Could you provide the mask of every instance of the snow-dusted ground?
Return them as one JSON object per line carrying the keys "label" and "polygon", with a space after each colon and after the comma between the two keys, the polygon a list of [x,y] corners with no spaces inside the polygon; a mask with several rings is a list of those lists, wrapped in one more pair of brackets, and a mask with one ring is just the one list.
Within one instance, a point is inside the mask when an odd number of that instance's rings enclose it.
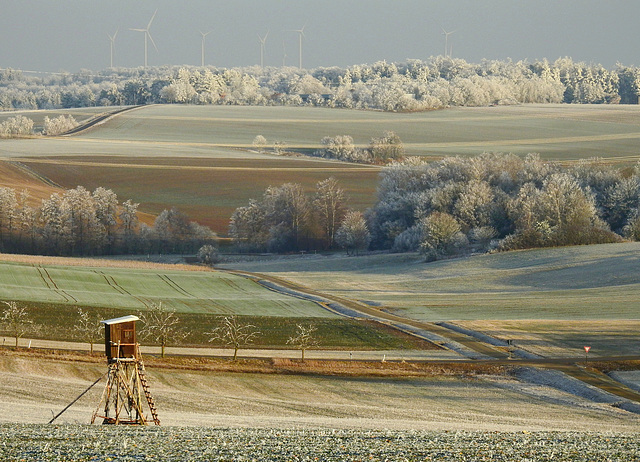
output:
{"label": "snow-dusted ground", "polygon": [[[444,377],[401,379],[397,378],[353,378],[283,375],[218,373],[147,368],[147,375],[163,426],[187,426],[265,428],[318,428],[459,431],[584,431],[591,429],[614,432],[636,432],[640,425],[640,416],[622,410],[603,402],[597,403],[545,385],[525,383],[509,377],[466,378]],[[0,356],[0,422],[45,423],[106,371],[106,365],[59,362]],[[100,383],[63,414],[56,423],[88,423],[100,399],[104,383]]]}

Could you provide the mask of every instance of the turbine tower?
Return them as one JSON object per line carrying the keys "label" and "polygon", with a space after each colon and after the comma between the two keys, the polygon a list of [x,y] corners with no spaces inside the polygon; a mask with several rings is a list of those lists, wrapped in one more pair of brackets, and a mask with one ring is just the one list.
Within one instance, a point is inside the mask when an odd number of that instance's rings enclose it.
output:
{"label": "turbine tower", "polygon": [[292,32],[296,32],[299,33],[299,68],[302,69],[302,47],[303,37],[305,37],[304,32],[304,30],[306,26],[306,23],[301,29],[297,30],[292,30]]}
{"label": "turbine tower", "polygon": [[199,31],[202,37],[201,54],[201,66],[204,67],[205,65],[205,37],[213,31],[206,32],[208,33],[204,33],[201,31]]}
{"label": "turbine tower", "polygon": [[441,27],[442,31],[443,31],[442,35],[445,35],[445,50],[444,57],[450,57],[450,54],[448,54],[449,50],[448,43],[448,36],[456,32],[458,30],[451,31],[449,32],[445,30],[445,29]]}
{"label": "turbine tower", "polygon": [[144,61],[144,67],[147,68],[148,58],[148,51],[147,38],[150,40],[157,52],[158,50],[156,45],[149,31],[149,30],[158,10],[156,10],[150,20],[146,28],[142,29],[129,29],[133,31],[144,32],[144,54],[145,52]]}
{"label": "turbine tower", "polygon": [[264,58],[265,46],[266,40],[269,34],[268,30],[264,37],[261,37],[258,33],[258,36],[260,44],[260,49],[261,67],[264,68]]}
{"label": "turbine tower", "polygon": [[285,41],[283,39],[283,68],[286,67],[286,60],[287,56],[286,51]]}
{"label": "turbine tower", "polygon": [[113,36],[107,34],[110,40],[110,67],[113,68],[113,67],[114,45],[117,34],[119,30],[118,28],[114,34]]}

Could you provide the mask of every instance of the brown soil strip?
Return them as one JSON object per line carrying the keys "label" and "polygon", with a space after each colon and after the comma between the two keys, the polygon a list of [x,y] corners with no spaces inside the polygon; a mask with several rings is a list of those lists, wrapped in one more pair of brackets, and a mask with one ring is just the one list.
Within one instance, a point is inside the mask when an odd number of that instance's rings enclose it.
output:
{"label": "brown soil strip", "polygon": [[[224,372],[305,375],[359,377],[416,377],[455,376],[466,377],[482,375],[507,375],[511,369],[510,365],[488,363],[460,362],[425,362],[342,360],[307,360],[279,358],[262,359],[256,358],[240,358],[235,361],[223,358],[187,357],[175,356],[163,358],[145,355],[144,360],[146,366],[156,369],[201,371]],[[92,354],[60,350],[42,350],[19,348],[0,348],[0,357],[9,355],[60,362],[101,364],[105,362],[104,356],[99,353]]]}

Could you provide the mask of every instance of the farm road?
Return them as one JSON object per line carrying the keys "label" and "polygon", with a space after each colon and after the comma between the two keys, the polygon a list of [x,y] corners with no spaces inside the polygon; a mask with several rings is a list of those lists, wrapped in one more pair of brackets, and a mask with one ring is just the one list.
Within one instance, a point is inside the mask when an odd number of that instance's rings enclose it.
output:
{"label": "farm road", "polygon": [[[445,350],[378,350],[374,351],[342,350],[306,350],[305,359],[326,360],[346,360],[379,361],[385,360],[392,361],[454,361],[460,358],[458,354]],[[90,344],[80,342],[68,342],[25,338],[21,338],[18,345],[23,348],[54,349],[76,351],[90,351]],[[169,346],[165,348],[166,355],[209,357],[233,357],[234,349],[190,347],[175,347]],[[293,349],[251,349],[239,349],[238,356],[242,358],[255,358],[266,359],[270,358],[287,359],[300,359],[300,351]],[[160,355],[160,347],[144,345],[140,347],[142,354]],[[0,337],[0,345],[7,346],[13,346],[16,339],[7,337]],[[94,352],[103,350],[103,344],[94,344]]]}
{"label": "farm road", "polygon": [[143,107],[141,104],[136,106],[131,106],[122,108],[112,111],[103,113],[89,119],[83,122],[74,128],[64,133],[59,136],[65,136],[77,134],[82,132],[94,126],[102,123],[119,114]]}

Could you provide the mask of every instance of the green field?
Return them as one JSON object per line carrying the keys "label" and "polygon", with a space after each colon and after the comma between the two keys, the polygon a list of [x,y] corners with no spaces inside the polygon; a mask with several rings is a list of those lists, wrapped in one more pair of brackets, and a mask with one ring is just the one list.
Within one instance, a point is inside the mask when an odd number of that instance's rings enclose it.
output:
{"label": "green field", "polygon": [[[260,347],[285,347],[288,338],[295,334],[297,324],[311,325],[315,327],[322,346],[328,348],[371,349],[398,349],[429,347],[423,343],[373,322],[349,320],[337,315],[313,302],[272,291],[249,279],[224,272],[164,265],[143,264],[130,262],[107,262],[101,267],[101,261],[54,258],[37,264],[38,257],[27,257],[25,262],[15,261],[0,261],[0,300],[14,300],[27,309],[34,326],[28,329],[26,336],[54,340],[79,340],[73,326],[77,324],[79,307],[102,319],[143,312],[156,302],[175,312],[180,320],[180,328],[189,334],[181,344],[206,345],[211,336],[206,334],[219,325],[221,316],[234,315],[241,316],[243,324],[252,324],[262,333],[253,344]],[[0,313],[6,307],[0,304]],[[11,335],[5,330],[4,335]]]}
{"label": "green field", "polygon": [[164,306],[180,313],[205,313],[225,315],[289,317],[311,317],[330,318],[336,316],[314,303],[280,294],[269,290],[248,279],[223,272],[205,271],[154,270],[136,267],[128,268],[80,267],[68,266],[40,265],[20,263],[0,262],[0,299],[91,307],[112,308],[144,311],[150,304],[162,302]]}
{"label": "green field", "polygon": [[508,252],[426,263],[416,254],[386,254],[357,257],[334,256],[330,257],[310,256],[303,259],[280,260],[230,264],[235,268],[278,276],[324,292],[349,298],[373,302],[401,315],[424,321],[459,320],[521,320],[530,319],[571,320],[640,319],[640,243],[624,243]]}

